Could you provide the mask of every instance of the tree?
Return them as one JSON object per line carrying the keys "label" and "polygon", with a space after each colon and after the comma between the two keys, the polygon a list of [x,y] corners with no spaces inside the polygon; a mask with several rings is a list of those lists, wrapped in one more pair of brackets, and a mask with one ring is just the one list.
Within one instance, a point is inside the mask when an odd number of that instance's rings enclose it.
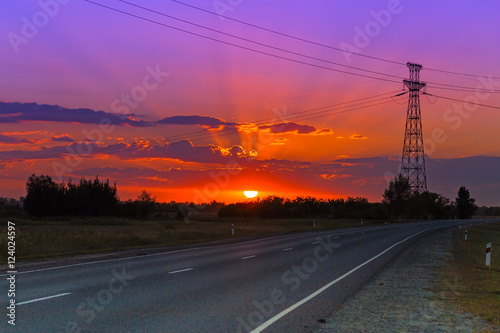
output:
{"label": "tree", "polygon": [[21,215],[22,213],[22,208],[19,201],[16,200],[12,198],[9,199],[7,198],[0,197],[0,216],[12,216]]}
{"label": "tree", "polygon": [[153,212],[156,202],[156,198],[150,193],[143,189],[141,193],[138,197],[136,201],[138,212],[138,216],[142,218],[146,218],[147,217]]}
{"label": "tree", "polygon": [[82,216],[92,216],[111,215],[119,202],[117,195],[117,190],[116,185],[110,185],[109,180],[102,182],[96,177],[93,181],[82,178],[79,183],[74,183],[70,180],[67,184],[54,182],[51,177],[42,175],[38,176],[34,174],[29,177],[26,185],[27,193],[24,205],[25,209],[30,215],[37,216],[59,216],[63,215]]}
{"label": "tree", "polygon": [[258,216],[262,218],[281,218],[285,216],[284,203],[285,199],[277,196],[269,196],[261,200],[259,205],[258,212]]}
{"label": "tree", "polygon": [[93,180],[88,180],[82,177],[78,183],[73,183],[71,179],[69,180],[67,184],[61,184],[64,196],[64,210],[62,210],[63,215],[82,216],[94,216],[111,215],[116,208],[118,201],[116,184],[112,185],[109,184],[109,179],[105,182],[99,181],[98,176]]}
{"label": "tree", "polygon": [[474,198],[471,198],[469,190],[465,186],[461,186],[458,192],[458,196],[455,201],[456,205],[457,211],[459,218],[464,219],[472,217],[473,214],[476,209],[475,200]]}
{"label": "tree", "polygon": [[27,194],[24,203],[24,208],[30,215],[39,217],[46,216],[54,216],[59,215],[62,208],[62,202],[63,190],[61,186],[53,181],[51,177],[42,175],[38,176],[32,174],[28,179],[26,186]]}
{"label": "tree", "polygon": [[406,211],[406,215],[412,217],[420,217],[441,218],[448,217],[454,214],[454,208],[449,199],[437,193],[427,191],[420,193],[418,192],[414,193],[408,203]]}
{"label": "tree", "polygon": [[383,198],[383,203],[387,206],[390,213],[397,216],[400,216],[404,214],[408,200],[411,198],[412,194],[411,188],[408,179],[404,177],[400,174],[394,178],[394,180],[390,181],[389,187],[384,191]]}

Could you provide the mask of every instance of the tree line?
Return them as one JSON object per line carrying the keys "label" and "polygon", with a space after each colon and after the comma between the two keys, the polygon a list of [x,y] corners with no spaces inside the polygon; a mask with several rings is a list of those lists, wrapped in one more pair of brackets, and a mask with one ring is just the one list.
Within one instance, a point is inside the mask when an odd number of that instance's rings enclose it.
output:
{"label": "tree line", "polygon": [[387,213],[392,217],[404,217],[409,218],[413,217],[428,218],[445,218],[456,217],[462,219],[471,218],[477,208],[475,204],[475,199],[471,198],[469,190],[466,187],[462,186],[457,193],[457,197],[454,202],[440,194],[428,191],[422,192],[413,192],[407,178],[400,175],[390,182],[388,188],[384,191],[382,202],[386,208]]}
{"label": "tree line", "polygon": [[381,219],[386,217],[383,207],[380,203],[370,203],[367,198],[359,197],[349,197],[346,199],[332,199],[328,200],[315,198],[310,196],[304,197],[297,197],[293,199],[282,198],[277,196],[269,196],[261,200],[259,199],[254,201],[234,203],[226,205],[219,210],[218,217],[246,217],[269,218],[330,218]]}
{"label": "tree line", "polygon": [[341,218],[378,220],[385,219],[415,219],[470,218],[474,213],[476,209],[475,201],[465,187],[461,187],[454,202],[440,194],[426,191],[421,193],[412,191],[408,180],[403,177],[399,176],[392,181],[384,192],[382,203],[370,203],[366,197],[349,197],[345,199],[333,199],[327,200],[310,197],[298,197],[292,200],[273,196],[250,202],[237,203],[226,205],[219,210],[219,217],[247,217],[270,218]]}
{"label": "tree line", "polygon": [[30,215],[39,217],[48,216],[99,216],[112,214],[119,202],[116,185],[110,185],[108,179],[106,182],[100,181],[97,176],[94,180],[88,180],[82,177],[79,182],[74,183],[71,179],[67,182],[58,183],[54,182],[50,176],[32,174],[28,179],[26,186],[27,195],[24,201],[24,208]]}
{"label": "tree line", "polygon": [[107,216],[144,218],[149,216],[155,211],[169,211],[166,204],[158,204],[153,196],[144,189],[136,200],[120,201],[117,194],[117,188],[116,184],[110,185],[109,180],[103,181],[99,180],[98,175],[94,180],[89,180],[82,178],[77,182],[70,181],[57,183],[49,176],[42,175],[38,176],[34,174],[29,177],[26,186],[27,195],[24,201],[23,208],[29,215],[38,217],[57,216]]}
{"label": "tree line", "polygon": [[92,181],[82,178],[78,181],[56,182],[49,176],[32,174],[26,182],[26,197],[22,208],[5,200],[0,200],[0,214],[16,214],[23,208],[29,215],[38,217],[53,216],[110,216],[140,218],[147,218],[153,215],[161,216],[167,213],[183,220],[194,212],[216,214],[221,217],[268,218],[341,218],[378,220],[387,219],[409,219],[470,218],[476,211],[481,215],[500,216],[500,207],[477,207],[467,188],[461,186],[454,201],[436,193],[430,192],[413,192],[406,178],[399,176],[392,180],[384,192],[382,201],[373,203],[362,197],[349,197],[345,199],[319,199],[310,196],[291,199],[273,196],[251,201],[227,204],[214,201],[203,204],[170,202],[166,203],[157,202],[155,197],[145,190],[134,200],[119,201],[116,184],[110,184],[109,180],[101,181],[97,176]]}

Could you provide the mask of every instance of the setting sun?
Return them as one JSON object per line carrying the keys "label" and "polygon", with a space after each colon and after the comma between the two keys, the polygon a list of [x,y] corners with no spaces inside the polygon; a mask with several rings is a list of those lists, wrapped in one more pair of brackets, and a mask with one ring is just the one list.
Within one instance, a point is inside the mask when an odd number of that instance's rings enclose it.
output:
{"label": "setting sun", "polygon": [[248,198],[253,198],[257,196],[258,195],[258,191],[244,191],[244,195]]}

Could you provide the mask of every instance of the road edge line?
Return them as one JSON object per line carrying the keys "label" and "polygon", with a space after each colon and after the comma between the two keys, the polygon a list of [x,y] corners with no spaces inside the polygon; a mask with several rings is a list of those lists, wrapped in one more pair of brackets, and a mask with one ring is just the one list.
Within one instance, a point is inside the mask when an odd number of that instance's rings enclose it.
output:
{"label": "road edge line", "polygon": [[395,247],[422,233],[432,229],[429,228],[412,235],[394,244],[370,259],[361,264],[334,280],[314,292],[288,308],[282,311],[259,326],[250,332],[253,333],[259,333],[286,315],[307,302],[320,294],[329,288],[353,273],[364,266],[386,253]]}

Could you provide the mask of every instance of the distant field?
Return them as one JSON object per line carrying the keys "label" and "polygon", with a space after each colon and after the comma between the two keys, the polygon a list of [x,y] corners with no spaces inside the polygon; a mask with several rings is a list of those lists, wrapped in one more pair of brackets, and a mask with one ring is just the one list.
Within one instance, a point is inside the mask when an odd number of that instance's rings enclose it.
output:
{"label": "distant field", "polygon": [[[468,233],[468,241],[464,240],[464,228],[455,232],[457,241],[453,249],[453,258],[449,260],[436,291],[461,309],[479,316],[489,323],[500,327],[500,222],[492,223],[466,228]],[[491,271],[485,264],[486,243],[492,242],[491,259]]]}
{"label": "distant field", "polygon": [[[7,256],[6,220],[16,223],[16,257],[18,261],[24,259],[46,258],[67,255],[104,252],[135,248],[145,248],[197,243],[228,238],[232,238],[231,231],[231,224],[235,224],[235,237],[314,230],[312,219],[222,219],[212,216],[194,218],[190,222],[174,220],[143,220],[116,218],[63,218],[39,220],[14,218],[8,219],[3,219],[0,242],[0,262],[6,262]],[[336,220],[316,219],[316,229],[330,229],[360,226],[360,220]],[[383,223],[383,221],[373,222],[364,221],[364,226],[376,223]]]}

